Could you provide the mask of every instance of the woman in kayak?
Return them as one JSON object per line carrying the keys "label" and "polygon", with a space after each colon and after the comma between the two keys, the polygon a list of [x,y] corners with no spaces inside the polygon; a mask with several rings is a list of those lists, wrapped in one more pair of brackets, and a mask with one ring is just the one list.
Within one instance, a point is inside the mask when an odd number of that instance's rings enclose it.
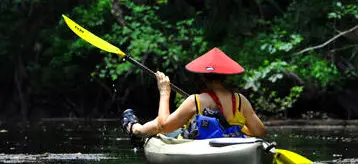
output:
{"label": "woman in kayak", "polygon": [[[208,89],[199,94],[188,96],[175,112],[170,113],[169,107],[170,93],[171,91],[169,78],[161,72],[156,72],[157,83],[160,95],[158,115],[157,118],[142,125],[138,121],[137,117],[133,114],[133,110],[129,109],[123,112],[122,127],[130,136],[148,137],[160,133],[169,133],[181,128],[185,127],[182,135],[186,138],[199,139],[232,136],[240,137],[240,134],[236,133],[237,129],[249,136],[263,136],[265,133],[263,124],[253,109],[249,101],[242,95],[234,92],[224,87],[223,82],[225,75],[232,74],[238,74],[244,72],[244,69],[237,63],[230,58],[218,48],[215,48],[186,65],[186,69],[195,73],[200,73]],[[217,116],[217,112],[224,119],[213,119],[220,121],[220,126],[205,117],[193,117],[203,115],[207,113]],[[220,129],[220,133],[214,132],[216,127]],[[226,123],[230,126],[222,126]],[[197,134],[200,133],[201,137]]]}

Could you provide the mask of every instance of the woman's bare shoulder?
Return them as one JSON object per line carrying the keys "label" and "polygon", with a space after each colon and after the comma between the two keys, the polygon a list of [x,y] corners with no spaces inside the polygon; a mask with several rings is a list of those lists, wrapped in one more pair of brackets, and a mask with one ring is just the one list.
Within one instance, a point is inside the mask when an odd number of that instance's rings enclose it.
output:
{"label": "woman's bare shoulder", "polygon": [[239,93],[238,93],[240,96],[242,106],[241,108],[243,113],[247,113],[249,111],[253,112],[251,111],[253,111],[252,106],[250,102],[243,94]]}
{"label": "woman's bare shoulder", "polygon": [[240,97],[242,101],[249,102],[249,101],[243,94],[239,93],[238,94]]}
{"label": "woman's bare shoulder", "polygon": [[205,108],[209,107],[213,105],[213,103],[212,99],[210,95],[206,93],[200,93],[199,95],[198,93],[199,100],[197,101],[200,101],[201,107],[202,109]]}
{"label": "woman's bare shoulder", "polygon": [[191,95],[190,95],[184,100],[182,104],[190,104],[195,103],[195,95],[193,94]]}

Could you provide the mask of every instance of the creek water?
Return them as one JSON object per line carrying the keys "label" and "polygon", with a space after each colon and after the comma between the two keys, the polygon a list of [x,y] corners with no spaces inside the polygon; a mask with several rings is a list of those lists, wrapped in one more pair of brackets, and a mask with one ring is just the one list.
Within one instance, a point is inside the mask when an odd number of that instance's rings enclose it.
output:
{"label": "creek water", "polygon": [[[21,122],[0,122],[0,163],[92,163],[97,164],[118,163],[139,164],[146,163],[143,151],[142,149],[131,146],[128,137],[122,133],[119,121],[99,120],[92,121],[86,120],[55,120],[52,119],[38,122],[29,122],[25,123]],[[354,128],[336,128],[332,127],[314,128],[308,128],[277,126],[277,127],[267,127],[267,135],[264,139],[270,142],[276,141],[278,148],[285,149],[298,153],[318,163],[358,163],[358,131]]]}

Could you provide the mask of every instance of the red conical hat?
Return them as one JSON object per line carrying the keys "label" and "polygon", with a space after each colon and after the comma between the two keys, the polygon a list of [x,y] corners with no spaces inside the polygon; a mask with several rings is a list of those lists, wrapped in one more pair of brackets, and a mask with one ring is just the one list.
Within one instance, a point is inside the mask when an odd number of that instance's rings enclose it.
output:
{"label": "red conical hat", "polygon": [[236,62],[229,57],[223,52],[219,49],[217,48],[213,48],[213,49],[201,56],[186,65],[186,69],[192,72],[201,73],[206,73],[227,74],[238,74],[244,72],[244,68],[241,66]]}

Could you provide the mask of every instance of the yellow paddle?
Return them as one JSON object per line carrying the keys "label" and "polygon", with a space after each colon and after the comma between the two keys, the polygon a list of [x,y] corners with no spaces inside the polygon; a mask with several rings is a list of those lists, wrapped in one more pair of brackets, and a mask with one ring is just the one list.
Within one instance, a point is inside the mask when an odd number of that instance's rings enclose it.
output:
{"label": "yellow paddle", "polygon": [[[124,58],[128,61],[139,67],[146,72],[154,76],[154,72],[148,68],[127,55],[117,47],[113,45],[93,34],[76,23],[66,16],[62,15],[66,23],[71,30],[80,37],[91,44],[105,51],[116,54],[122,58]],[[281,149],[276,149],[276,154],[275,152],[273,163],[280,164],[309,164],[313,162],[304,157],[300,155],[290,151]],[[173,84],[170,84],[172,89],[186,97],[190,95]]]}
{"label": "yellow paddle", "polygon": [[276,149],[276,153],[274,155],[273,163],[276,164],[312,164],[312,161],[296,153],[286,150],[280,149]]}
{"label": "yellow paddle", "polygon": [[[147,67],[140,63],[135,60],[129,56],[128,56],[122,51],[117,47],[113,45],[93,34],[76,23],[66,16],[62,15],[66,23],[71,30],[80,37],[94,46],[105,51],[116,54],[120,57],[125,59],[135,65],[139,67],[146,72],[155,77],[154,72]],[[172,89],[178,93],[184,96],[188,97],[190,95],[176,86],[174,84],[170,83]]]}

